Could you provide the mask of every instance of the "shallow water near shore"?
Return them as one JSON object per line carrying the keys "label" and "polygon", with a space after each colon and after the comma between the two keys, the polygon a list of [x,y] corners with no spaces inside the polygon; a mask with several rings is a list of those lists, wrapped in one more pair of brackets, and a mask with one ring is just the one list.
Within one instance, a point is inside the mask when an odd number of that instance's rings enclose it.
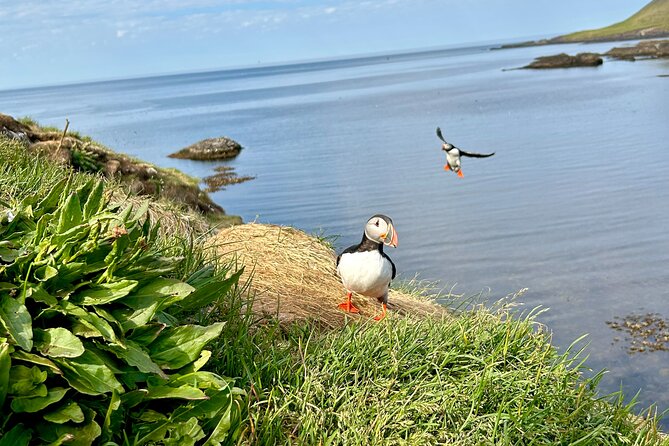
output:
{"label": "shallow water near shore", "polygon": [[[311,63],[7,91],[0,91],[0,112],[34,118],[42,124],[63,126],[66,116],[72,128],[120,151],[203,178],[220,165],[233,166],[238,174],[257,178],[211,195],[227,212],[251,220],[296,226],[308,231],[340,236],[336,243],[339,249],[359,241],[365,219],[378,211],[392,216],[399,233],[399,249],[388,250],[402,276],[436,280],[459,295],[483,292],[482,300],[495,301],[524,287],[530,288],[521,298],[525,308],[549,307],[538,319],[552,330],[554,343],[564,349],[583,333],[588,333],[588,365],[595,370],[608,369],[600,390],[611,393],[621,387],[630,398],[638,391],[641,407],[657,402],[659,410],[669,409],[669,351],[629,354],[623,337],[605,322],[632,314],[656,313],[669,319],[669,77],[669,61],[606,61],[601,67],[536,71],[503,69],[519,67],[542,55],[588,51],[605,52],[615,43],[566,45],[490,51],[488,46],[438,50]],[[225,134],[245,146],[240,156],[228,163],[207,163],[167,158],[168,154],[201,139]],[[448,141],[473,152],[497,152],[491,159],[463,159],[464,180],[442,170],[445,158],[434,132],[439,125]]]}

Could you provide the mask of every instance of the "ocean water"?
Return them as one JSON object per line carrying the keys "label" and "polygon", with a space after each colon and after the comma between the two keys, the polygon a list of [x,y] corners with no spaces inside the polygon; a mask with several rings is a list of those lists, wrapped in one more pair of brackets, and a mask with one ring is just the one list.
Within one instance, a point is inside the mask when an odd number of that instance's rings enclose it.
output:
{"label": "ocean water", "polygon": [[[655,313],[669,319],[669,77],[669,60],[607,61],[601,67],[536,71],[507,69],[525,65],[537,56],[562,52],[607,51],[614,43],[526,48],[493,51],[487,46],[437,50],[298,64],[49,87],[0,91],[0,112],[18,116],[29,115],[43,124],[63,126],[66,116],[73,128],[120,151],[201,177],[212,174],[215,165],[233,165],[238,174],[258,177],[212,195],[230,213],[261,222],[292,225],[308,231],[336,235],[339,250],[358,241],[366,218],[381,211],[392,217],[399,232],[399,248],[389,252],[403,278],[419,277],[466,296],[482,293],[478,300],[492,302],[526,287],[528,291],[519,300],[525,309],[547,308],[538,319],[553,332],[553,342],[562,349],[586,332],[588,364],[593,370],[608,369],[601,386],[603,393],[623,389],[629,397],[639,392],[640,407],[656,403],[660,410],[669,409],[669,351],[627,354],[625,336],[608,328],[606,321],[635,314]],[[246,147],[234,161],[207,163],[166,158],[169,154],[202,138],[228,135]],[[439,125],[448,141],[472,152],[497,152],[493,158],[463,160],[464,179],[443,170],[445,158],[434,130]]]}

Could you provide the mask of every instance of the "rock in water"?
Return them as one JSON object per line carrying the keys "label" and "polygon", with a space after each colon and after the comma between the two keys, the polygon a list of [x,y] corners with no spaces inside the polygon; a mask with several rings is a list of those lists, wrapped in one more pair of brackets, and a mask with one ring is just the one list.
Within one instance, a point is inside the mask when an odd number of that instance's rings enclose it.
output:
{"label": "rock in water", "polygon": [[580,53],[574,56],[569,55],[565,53],[561,53],[561,54],[536,58],[533,62],[522,68],[533,69],[564,68],[575,67],[596,66],[600,65],[604,62],[598,53]]}
{"label": "rock in water", "polygon": [[206,139],[191,145],[175,153],[169,155],[169,157],[175,158],[197,160],[216,160],[233,158],[239,154],[242,148],[240,144],[230,138],[224,137]]}
{"label": "rock in water", "polygon": [[615,47],[608,51],[605,55],[613,58],[625,60],[634,60],[637,58],[665,58],[669,57],[669,40],[652,40],[640,42],[636,46]]}

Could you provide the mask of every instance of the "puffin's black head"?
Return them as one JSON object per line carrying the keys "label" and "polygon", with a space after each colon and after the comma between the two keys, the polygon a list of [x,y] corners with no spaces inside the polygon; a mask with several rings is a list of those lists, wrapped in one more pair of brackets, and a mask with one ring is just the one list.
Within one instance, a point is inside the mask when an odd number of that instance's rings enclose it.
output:
{"label": "puffin's black head", "polygon": [[448,152],[454,148],[454,146],[446,141],[443,136],[440,128],[438,127],[437,126],[436,133],[438,137],[445,144],[442,144],[442,150]]}
{"label": "puffin's black head", "polygon": [[364,232],[367,238],[377,243],[382,243],[396,248],[398,244],[398,235],[396,230],[390,217],[380,214],[376,214],[367,221]]}

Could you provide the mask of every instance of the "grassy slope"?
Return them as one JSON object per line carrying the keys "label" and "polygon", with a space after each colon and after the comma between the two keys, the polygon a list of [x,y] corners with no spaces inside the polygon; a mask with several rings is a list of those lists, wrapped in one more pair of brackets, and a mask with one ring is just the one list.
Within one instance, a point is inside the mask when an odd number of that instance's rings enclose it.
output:
{"label": "grassy slope", "polygon": [[465,312],[455,319],[390,318],[380,323],[351,323],[339,330],[322,333],[309,325],[295,326],[288,332],[260,330],[251,338],[243,331],[238,331],[234,340],[225,339],[213,353],[220,358],[220,372],[233,375],[242,368],[247,374],[238,384],[250,389],[249,422],[244,431],[244,444],[273,445],[289,444],[312,445],[428,445],[449,444],[466,445],[497,444],[504,445],[549,444],[617,445],[622,444],[650,445],[663,444],[652,418],[644,422],[630,416],[633,407],[624,405],[620,394],[602,399],[595,393],[599,376],[590,381],[581,376],[579,355],[573,351],[559,356],[549,342],[549,337],[531,317],[511,317],[507,307],[495,312],[483,308]]}
{"label": "grassy slope", "polygon": [[[247,416],[244,431],[244,444],[417,445],[444,444],[579,444],[660,444],[654,418],[638,427],[630,416],[633,410],[614,397],[603,402],[596,394],[597,380],[584,380],[573,354],[559,356],[550,344],[548,335],[529,317],[511,317],[508,308],[464,312],[455,319],[390,319],[381,323],[351,323],[341,329],[323,332],[314,324],[301,324],[287,330],[272,325],[258,329],[233,301],[221,301],[214,307],[193,316],[202,325],[219,319],[227,322],[209,363],[224,375],[237,377],[237,385],[248,389]],[[85,181],[85,174],[44,162],[26,163],[17,170],[21,145],[0,138],[0,203],[10,204],[26,194],[42,194],[65,175],[75,182]],[[202,252],[191,246],[189,263],[201,264]]]}
{"label": "grassy slope", "polygon": [[578,41],[601,40],[615,40],[617,36],[624,36],[635,32],[652,28],[656,28],[669,33],[669,0],[654,0],[639,11],[624,21],[599,29],[582,31],[569,34],[555,39],[562,41]]}

